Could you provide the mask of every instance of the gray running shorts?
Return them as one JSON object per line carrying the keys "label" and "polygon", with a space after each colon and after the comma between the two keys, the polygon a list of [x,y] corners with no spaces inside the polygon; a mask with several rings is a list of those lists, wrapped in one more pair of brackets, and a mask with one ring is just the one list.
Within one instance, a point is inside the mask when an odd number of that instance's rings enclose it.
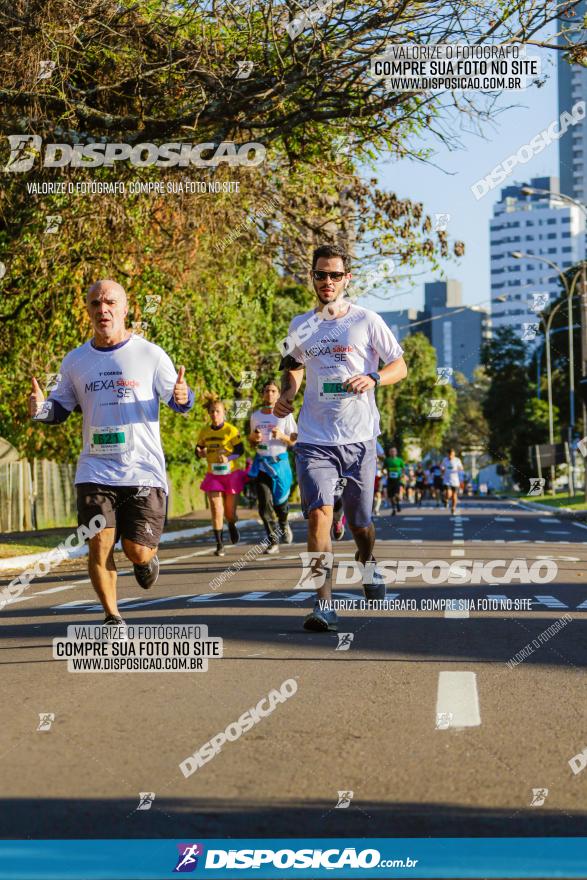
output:
{"label": "gray running shorts", "polygon": [[300,489],[303,514],[306,519],[311,510],[327,505],[334,505],[335,498],[342,497],[344,513],[350,525],[358,528],[369,526],[372,520],[372,510],[377,460],[375,439],[366,442],[343,445],[324,446],[297,442],[294,449],[297,476]]}

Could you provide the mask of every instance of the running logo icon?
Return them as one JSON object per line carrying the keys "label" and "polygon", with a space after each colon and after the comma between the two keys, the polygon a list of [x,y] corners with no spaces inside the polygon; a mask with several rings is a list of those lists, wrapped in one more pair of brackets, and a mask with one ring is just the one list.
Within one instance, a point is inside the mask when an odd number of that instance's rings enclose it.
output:
{"label": "running logo icon", "polygon": [[136,809],[139,810],[150,810],[155,798],[155,792],[139,792],[139,803]]}
{"label": "running logo icon", "polygon": [[257,375],[256,371],[241,371],[241,377],[240,382],[238,386],[238,390],[249,390],[253,388]]}
{"label": "running logo icon", "polygon": [[431,399],[428,401],[429,405],[429,410],[427,416],[430,419],[442,419],[448,402],[446,399]]}
{"label": "running logo icon", "polygon": [[42,138],[38,135],[7,135],[11,152],[6,165],[2,170],[6,172],[22,172],[31,170],[34,164],[36,156],[40,153],[42,146]]}
{"label": "running logo icon", "polygon": [[324,585],[327,575],[332,571],[333,557],[333,552],[325,552],[317,553],[317,551],[309,552],[300,552],[300,558],[302,563],[303,569],[298,582],[293,589],[319,589]]}
{"label": "running logo icon", "polygon": [[539,496],[544,494],[545,479],[536,477],[537,478],[530,478],[530,483],[528,491],[526,496]]}
{"label": "running logo icon", "polygon": [[338,636],[338,643],[335,650],[340,651],[347,651],[350,649],[352,641],[354,640],[354,633],[345,633],[341,632],[337,634]]}
{"label": "running logo icon", "polygon": [[198,843],[194,843],[188,844],[185,843],[177,845],[179,852],[178,862],[172,872],[185,873],[192,872],[196,869],[198,862],[198,857],[202,856],[204,851],[203,846]]}
{"label": "running logo icon", "polygon": [[445,730],[449,728],[453,719],[453,713],[447,712],[438,712],[436,716],[436,730]]}
{"label": "running logo icon", "polygon": [[62,216],[58,214],[53,215],[48,215],[45,217],[46,225],[44,231],[45,234],[56,234],[59,230],[60,226],[62,222]]}
{"label": "running logo icon", "polygon": [[550,294],[543,292],[532,294],[532,304],[529,309],[535,313],[541,312],[548,307],[550,300]]}
{"label": "running logo icon", "polygon": [[453,367],[443,366],[445,367],[437,367],[437,376],[436,385],[446,385],[450,383],[453,373]]}
{"label": "running logo icon", "polygon": [[448,213],[435,213],[434,226],[434,232],[442,232],[447,231],[451,218],[451,215]]}
{"label": "running logo icon", "polygon": [[39,66],[39,70],[37,78],[37,81],[45,80],[50,78],[56,67],[56,62],[51,60],[41,60]]}
{"label": "running logo icon", "polygon": [[49,731],[55,718],[55,713],[39,713],[39,724],[36,731]]}
{"label": "running logo icon", "polygon": [[45,383],[46,391],[49,393],[57,389],[62,379],[62,375],[59,373],[45,373]]}
{"label": "running logo icon", "polygon": [[250,75],[253,69],[254,65],[254,61],[244,60],[238,60],[237,63],[238,67],[235,76],[236,79],[247,79]]}
{"label": "running logo icon", "polygon": [[231,412],[232,417],[236,419],[243,419],[247,418],[248,413],[252,405],[252,401],[245,399],[237,399],[232,401]]}
{"label": "running logo icon", "polygon": [[533,788],[532,791],[532,799],[529,806],[540,806],[544,804],[545,800],[548,795],[549,789],[545,788]]}
{"label": "running logo icon", "polygon": [[145,306],[143,310],[144,314],[155,314],[158,309],[162,299],[161,295],[147,295],[146,298]]}
{"label": "running logo icon", "polygon": [[350,791],[338,791],[338,801],[334,809],[341,809],[348,808],[350,804],[354,794],[352,790]]}
{"label": "running logo icon", "polygon": [[527,341],[532,341],[536,339],[537,334],[539,330],[539,323],[526,323],[526,322],[522,324],[523,331],[521,339]]}

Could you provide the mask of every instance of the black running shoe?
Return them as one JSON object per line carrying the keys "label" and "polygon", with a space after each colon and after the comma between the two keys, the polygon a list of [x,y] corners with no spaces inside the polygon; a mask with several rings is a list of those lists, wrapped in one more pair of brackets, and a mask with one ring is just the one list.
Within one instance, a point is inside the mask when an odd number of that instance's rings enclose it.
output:
{"label": "black running shoe", "polygon": [[224,546],[222,544],[218,544],[214,552],[215,557],[216,556],[224,556],[225,554]]}
{"label": "black running shoe", "polygon": [[228,522],[228,528],[230,536],[231,542],[233,545],[239,543],[240,539],[240,534],[238,529],[235,523]]}
{"label": "black running shoe", "polygon": [[147,565],[133,564],[135,577],[139,585],[144,589],[149,589],[157,582],[159,574],[159,561],[156,554]]}
{"label": "black running shoe", "polygon": [[105,629],[103,632],[103,637],[107,640],[113,639],[126,640],[128,639],[127,629],[126,624],[120,616],[114,615],[106,615],[105,619],[102,625]]}

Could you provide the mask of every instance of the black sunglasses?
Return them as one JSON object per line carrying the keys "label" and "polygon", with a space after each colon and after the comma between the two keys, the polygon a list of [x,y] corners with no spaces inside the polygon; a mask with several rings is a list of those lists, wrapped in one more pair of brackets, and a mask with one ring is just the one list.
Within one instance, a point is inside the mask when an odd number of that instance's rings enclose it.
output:
{"label": "black sunglasses", "polygon": [[319,270],[312,270],[312,276],[315,280],[319,281],[326,280],[329,276],[333,281],[338,282],[344,278],[345,274],[344,272],[327,272]]}

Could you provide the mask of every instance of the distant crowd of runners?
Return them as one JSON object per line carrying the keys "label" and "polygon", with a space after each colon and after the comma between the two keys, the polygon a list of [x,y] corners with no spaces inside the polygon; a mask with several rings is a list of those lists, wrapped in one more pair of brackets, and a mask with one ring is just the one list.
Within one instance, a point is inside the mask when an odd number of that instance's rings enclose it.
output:
{"label": "distant crowd of runners", "polygon": [[[420,505],[427,496],[455,511],[464,466],[452,449],[441,463],[406,465],[394,446],[385,453],[379,442],[380,422],[374,394],[378,387],[398,383],[408,375],[402,348],[381,316],[351,301],[345,293],[351,279],[349,256],[339,246],[323,245],[315,249],[309,271],[316,301],[312,309],[294,318],[281,348],[281,380],[268,379],[263,386],[261,405],[251,415],[247,436],[255,457],[245,465],[245,449],[240,430],[228,421],[222,400],[210,393],[205,401],[207,423],[196,438],[195,455],[206,462],[206,474],[200,486],[207,495],[217,557],[225,554],[224,521],[232,544],[238,543],[237,500],[244,489],[253,487],[266,533],[266,554],[278,554],[280,544],[294,541],[287,512],[294,477],[289,456],[292,451],[303,514],[308,524],[307,549],[321,559],[332,552],[332,540],[341,540],[348,525],[356,546],[355,559],[363,564],[362,586],[367,599],[374,602],[385,599],[385,582],[374,557],[375,533],[373,517],[384,503],[398,514],[405,499]],[[117,577],[113,551],[117,540],[133,565],[137,583],[146,590],[155,585],[159,573],[158,546],[166,518],[167,484],[159,426],[160,403],[179,413],[187,413],[195,402],[182,365],[176,370],[166,351],[127,328],[128,303],[124,288],[113,280],[99,280],[89,288],[86,305],[94,333],[91,339],[65,356],[59,370],[59,380],[46,399],[35,377],[29,399],[30,416],[38,422],[59,424],[75,410],[83,415],[83,446],[75,476],[79,524],[87,526],[100,515],[106,526],[89,539],[89,577],[105,611],[105,627],[125,628],[117,606]],[[337,614],[326,607],[332,591],[332,568],[326,565],[313,609],[303,622],[307,630],[326,631],[337,628]],[[293,412],[305,378],[303,401],[296,420]]]}

